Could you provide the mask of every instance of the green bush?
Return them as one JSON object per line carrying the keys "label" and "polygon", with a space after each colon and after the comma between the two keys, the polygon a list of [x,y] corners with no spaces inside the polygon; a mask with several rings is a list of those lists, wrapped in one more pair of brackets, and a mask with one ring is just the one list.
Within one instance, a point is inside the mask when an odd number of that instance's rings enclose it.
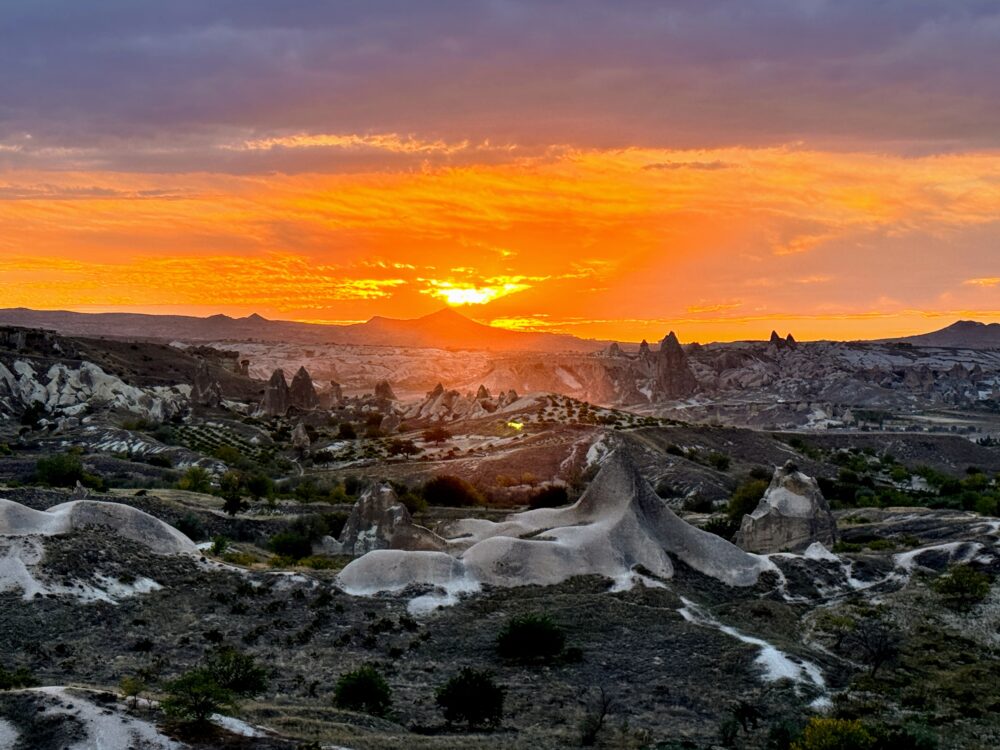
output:
{"label": "green bush", "polygon": [[711,452],[708,457],[708,463],[714,468],[719,471],[724,472],[729,469],[731,461],[728,455],[717,452]]}
{"label": "green bush", "polygon": [[180,532],[184,534],[192,540],[197,542],[205,540],[208,534],[203,522],[193,513],[189,512],[179,519],[174,525]]}
{"label": "green bush", "polygon": [[74,487],[78,481],[84,486],[100,490],[104,484],[99,477],[86,473],[79,455],[71,453],[65,453],[43,457],[37,460],[35,471],[38,481],[43,484],[54,487]]}
{"label": "green bush", "polygon": [[436,703],[442,710],[447,723],[466,722],[470,729],[484,725],[495,726],[499,725],[502,719],[505,689],[495,683],[491,672],[475,670],[467,666],[436,691]]}
{"label": "green bush", "polygon": [[860,721],[831,718],[817,718],[810,719],[799,739],[792,744],[792,750],[872,750],[875,746],[875,739]]}
{"label": "green bush", "polygon": [[297,560],[308,557],[312,554],[312,542],[306,535],[293,530],[279,532],[271,537],[268,542],[268,548],[277,555]]}
{"label": "green bush", "polygon": [[212,555],[221,556],[228,550],[230,542],[229,538],[223,535],[217,535],[212,538],[212,542],[210,550]]}
{"label": "green bush", "polygon": [[210,492],[212,487],[211,482],[211,478],[207,470],[202,467],[196,465],[188,468],[178,483],[178,488],[184,490],[206,494]]}
{"label": "green bush", "polygon": [[983,601],[989,595],[991,580],[987,574],[979,572],[967,565],[957,565],[950,568],[949,572],[939,577],[933,585],[935,591],[944,597],[947,605],[955,609],[966,610]]}
{"label": "green bush", "polygon": [[385,716],[391,705],[391,690],[387,682],[373,665],[365,665],[341,676],[336,685],[334,693],[334,705],[343,709],[358,711],[377,716]]}
{"label": "green bush", "polygon": [[484,504],[484,499],[477,489],[460,477],[449,475],[440,475],[429,480],[424,486],[422,494],[427,502],[434,506],[457,507],[465,507]]}
{"label": "green bush", "polygon": [[37,686],[38,683],[33,674],[30,670],[24,667],[17,668],[13,671],[8,671],[0,666],[0,690],[6,690]]}
{"label": "green bush", "polygon": [[548,661],[560,656],[565,646],[565,633],[549,616],[531,614],[516,617],[507,622],[497,638],[497,651],[504,658],[527,662],[536,661]]}
{"label": "green bush", "polygon": [[732,495],[728,504],[727,511],[728,516],[737,523],[741,522],[744,515],[750,514],[754,511],[767,490],[769,483],[763,480],[750,479],[739,485]]}
{"label": "green bush", "polygon": [[268,476],[261,474],[251,474],[246,480],[245,484],[247,492],[253,500],[258,501],[262,499],[271,498],[274,492],[274,488],[272,480]]}
{"label": "green bush", "polygon": [[213,714],[233,710],[236,706],[235,694],[217,683],[209,670],[205,668],[198,668],[188,671],[166,685],[167,696],[160,705],[168,717],[185,723],[204,724]]}
{"label": "green bush", "polygon": [[252,697],[262,694],[267,688],[267,670],[257,665],[253,657],[231,648],[222,648],[209,658],[206,668],[211,676],[219,686],[239,697]]}

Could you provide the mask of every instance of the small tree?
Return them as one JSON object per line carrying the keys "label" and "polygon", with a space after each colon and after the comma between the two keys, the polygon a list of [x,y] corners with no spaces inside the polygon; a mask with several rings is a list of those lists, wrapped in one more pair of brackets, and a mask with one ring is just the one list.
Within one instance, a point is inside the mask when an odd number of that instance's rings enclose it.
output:
{"label": "small tree", "polygon": [[892,624],[878,617],[868,617],[857,622],[849,633],[844,636],[842,642],[844,647],[861,655],[868,667],[870,676],[874,678],[881,666],[893,660],[899,654],[900,640],[898,632]]}
{"label": "small tree", "polygon": [[401,455],[407,458],[410,456],[420,453],[421,449],[411,440],[395,438],[389,441],[388,448],[388,453],[392,456]]}
{"label": "small tree", "polygon": [[552,660],[561,654],[565,645],[565,633],[549,616],[530,614],[513,618],[507,622],[497,638],[497,650],[502,657],[527,662]]}
{"label": "small tree", "polygon": [[181,722],[199,725],[204,725],[213,714],[235,709],[236,705],[234,693],[218,684],[208,669],[199,668],[188,671],[166,685],[167,697],[160,703],[166,715]]}
{"label": "small tree", "polygon": [[235,516],[244,506],[242,497],[243,493],[243,478],[238,472],[232,471],[227,471],[220,479],[220,486],[219,493],[224,501],[223,510],[231,516]]}
{"label": "small tree", "polygon": [[962,611],[967,611],[977,604],[983,601],[989,594],[991,582],[990,578],[987,574],[976,571],[968,565],[956,565],[951,567],[947,573],[939,577],[934,583],[934,588],[945,600],[947,606]]}
{"label": "small tree", "polygon": [[447,723],[465,721],[470,729],[483,725],[498,726],[502,719],[505,690],[494,682],[491,672],[475,670],[467,666],[436,691],[436,703],[442,710]]}
{"label": "small tree", "polygon": [[145,682],[141,678],[134,676],[124,676],[119,683],[119,691],[126,700],[131,700],[132,707],[135,708],[142,693],[146,691],[147,687]]}
{"label": "small tree", "polygon": [[377,716],[385,716],[391,705],[391,690],[387,682],[373,665],[365,665],[341,676],[336,685],[334,695],[334,705],[340,708],[362,712]]}
{"label": "small tree", "polygon": [[245,483],[247,492],[255,502],[265,498],[272,498],[274,491],[273,482],[269,477],[263,474],[252,474],[247,478]]}
{"label": "small tree", "polygon": [[452,438],[452,434],[446,429],[439,426],[435,426],[427,429],[423,431],[421,437],[425,442],[439,444],[446,442]]}
{"label": "small tree", "polygon": [[267,670],[256,663],[253,657],[231,648],[222,648],[209,658],[206,668],[218,685],[240,697],[252,697],[262,694],[267,688]]}
{"label": "small tree", "polygon": [[178,483],[178,487],[183,490],[205,494],[211,492],[211,479],[207,470],[199,466],[195,465],[188,468]]}

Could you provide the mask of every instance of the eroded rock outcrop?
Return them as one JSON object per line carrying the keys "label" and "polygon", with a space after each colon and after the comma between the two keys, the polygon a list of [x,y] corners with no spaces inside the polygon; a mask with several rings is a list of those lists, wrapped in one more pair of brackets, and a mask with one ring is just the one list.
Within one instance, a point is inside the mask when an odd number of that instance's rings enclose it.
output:
{"label": "eroded rock outcrop", "polygon": [[288,392],[288,402],[290,406],[307,411],[315,409],[319,406],[319,399],[315,390],[313,382],[308,372],[304,367],[300,367],[293,379]]}
{"label": "eroded rock outcrop", "polygon": [[376,399],[387,401],[395,401],[397,398],[390,384],[387,380],[380,380],[375,384],[374,394]]}
{"label": "eroded rock outcrop", "polygon": [[266,387],[260,406],[260,413],[266,416],[283,416],[287,413],[289,406],[289,387],[283,370],[279,368],[274,371]]}
{"label": "eroded rock outcrop", "polygon": [[194,554],[198,552],[196,545],[181,532],[162,521],[138,509],[121,504],[94,500],[75,500],[55,506],[46,511],[38,511],[16,502],[0,498],[0,536],[58,535],[89,527],[100,527],[141,544],[156,554]]}
{"label": "eroded rock outcrop", "polygon": [[106,409],[127,411],[153,421],[163,422],[189,409],[191,388],[187,385],[168,387],[159,386],[144,388],[131,385],[90,362],[85,361],[74,367],[61,362],[52,365],[42,375],[28,362],[16,360],[7,365],[0,361],[0,415],[18,413],[33,404],[41,405],[47,413],[56,417],[76,417],[91,409]]}
{"label": "eroded rock outcrop", "polygon": [[694,393],[698,387],[698,382],[688,363],[688,359],[674,332],[670,331],[661,343],[656,362],[656,396],[660,399],[673,399],[686,397]]}
{"label": "eroded rock outcrop", "polygon": [[212,374],[207,360],[201,360],[196,372],[192,389],[192,401],[200,406],[217,407],[221,402],[223,397],[221,384]]}
{"label": "eroded rock outcrop", "polygon": [[765,554],[783,551],[800,551],[817,541],[829,547],[836,541],[836,522],[816,480],[799,471],[795,465],[790,462],[776,471],[770,485],[754,512],[744,516],[736,541],[743,548],[752,552]]}
{"label": "eroded rock outcrop", "polygon": [[[700,572],[732,586],[755,585],[761,573],[774,567],[768,560],[746,552],[722,538],[689,525],[669,509],[638,472],[624,449],[615,450],[578,502],[566,508],[533,510],[509,516],[505,521],[497,523],[481,519],[468,519],[451,524],[444,532],[454,563],[441,553],[376,550],[347,565],[338,579],[347,589],[360,591],[397,590],[411,583],[434,583],[445,588],[456,583],[508,586],[554,584],[578,575],[599,575],[625,583],[641,576],[670,578],[674,571],[671,555]],[[420,577],[436,572],[448,580],[430,581]]]}
{"label": "eroded rock outcrop", "polygon": [[329,537],[324,538],[323,549],[331,554],[363,555],[374,550],[441,551],[447,547],[446,542],[429,530],[414,523],[407,508],[399,502],[397,495],[389,484],[367,489],[355,504],[339,538],[335,540]]}

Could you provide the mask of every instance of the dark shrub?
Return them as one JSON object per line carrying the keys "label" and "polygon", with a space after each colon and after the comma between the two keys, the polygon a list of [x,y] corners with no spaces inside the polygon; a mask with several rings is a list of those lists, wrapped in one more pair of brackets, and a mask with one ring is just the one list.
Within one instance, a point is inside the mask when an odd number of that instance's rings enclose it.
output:
{"label": "dark shrub", "polygon": [[477,489],[460,477],[449,475],[441,475],[430,480],[424,485],[423,496],[430,505],[453,507],[464,507],[484,504],[484,499]]}
{"label": "dark shrub", "polygon": [[569,499],[567,488],[562,485],[550,485],[539,490],[530,497],[528,501],[529,508],[533,509],[558,507],[569,503]]}
{"label": "dark shrub", "polygon": [[205,527],[201,520],[194,514],[189,512],[178,520],[174,525],[179,531],[194,541],[204,541],[207,537],[207,532]]}
{"label": "dark shrub", "polygon": [[565,633],[548,615],[524,615],[512,619],[504,626],[497,639],[497,651],[502,657],[521,661],[547,661],[559,656],[565,645]]}
{"label": "dark shrub", "polygon": [[357,438],[357,434],[353,425],[347,421],[339,425],[338,430],[338,438],[344,440],[353,440]]}
{"label": "dark shrub", "polygon": [[768,488],[768,482],[761,480],[748,480],[739,485],[731,497],[728,505],[727,512],[730,518],[738,523],[742,521],[743,516],[753,512]]}
{"label": "dark shrub", "polygon": [[218,684],[207,669],[199,668],[188,671],[166,685],[167,698],[160,704],[167,716],[185,723],[204,724],[213,714],[231,710],[235,705],[235,697],[233,693]]}
{"label": "dark shrub", "polygon": [[695,494],[685,498],[682,505],[683,509],[689,512],[704,513],[708,513],[712,512],[714,505],[711,499],[700,494]]}
{"label": "dark shrub", "polygon": [[72,454],[56,454],[38,459],[36,463],[36,475],[40,483],[55,487],[74,487],[77,481],[83,482],[85,472],[79,456]]}
{"label": "dark shrub", "polygon": [[727,516],[714,516],[707,521],[702,528],[706,531],[717,535],[727,540],[732,540],[739,528],[739,524]]}
{"label": "dark shrub", "polygon": [[445,442],[451,438],[452,434],[446,429],[442,427],[433,427],[423,431],[422,438],[425,442],[432,442],[438,444]]}
{"label": "dark shrub", "polygon": [[949,572],[939,577],[934,584],[934,589],[943,596],[948,606],[960,610],[967,610],[984,600],[989,593],[991,582],[990,578],[987,574],[979,572],[967,565],[955,565],[949,569]]}
{"label": "dark shrub", "polygon": [[0,690],[6,690],[36,686],[38,683],[31,671],[24,667],[17,668],[13,671],[8,671],[0,666]]}
{"label": "dark shrub", "polygon": [[391,690],[384,678],[373,665],[364,665],[358,669],[340,676],[334,694],[334,704],[340,708],[362,712],[377,716],[384,716],[391,704]]}
{"label": "dark shrub", "polygon": [[483,725],[498,726],[502,719],[505,690],[494,682],[491,671],[477,671],[467,666],[436,691],[436,703],[442,710],[445,718],[449,723],[466,721],[470,729]]}
{"label": "dark shrub", "polygon": [[209,659],[206,667],[209,673],[219,686],[241,697],[252,697],[263,693],[267,687],[267,670],[257,665],[252,656],[241,653],[231,648],[222,648]]}
{"label": "dark shrub", "polygon": [[718,452],[711,452],[708,457],[708,463],[717,470],[723,472],[728,470],[731,462],[729,456]]}
{"label": "dark shrub", "polygon": [[289,530],[280,532],[271,537],[268,543],[268,548],[277,555],[297,560],[310,556],[312,552],[312,543],[308,537],[296,531]]}

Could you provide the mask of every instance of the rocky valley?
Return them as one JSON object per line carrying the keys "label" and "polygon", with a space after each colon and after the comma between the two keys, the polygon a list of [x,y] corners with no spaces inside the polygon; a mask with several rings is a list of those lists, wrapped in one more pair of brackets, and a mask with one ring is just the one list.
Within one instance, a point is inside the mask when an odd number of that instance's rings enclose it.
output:
{"label": "rocky valley", "polygon": [[798,342],[790,335],[726,344],[684,344],[671,332],[657,345],[602,342],[573,351],[567,339],[509,339],[491,349],[435,336],[434,325],[379,322],[372,342],[323,340],[320,332],[215,320],[184,336],[174,320],[103,338],[75,318],[72,329],[0,327],[0,746],[15,748],[453,748],[462,747],[787,748],[824,722],[857,722],[878,747],[986,749],[1000,744],[1000,485],[1000,351],[962,330],[962,342]]}

